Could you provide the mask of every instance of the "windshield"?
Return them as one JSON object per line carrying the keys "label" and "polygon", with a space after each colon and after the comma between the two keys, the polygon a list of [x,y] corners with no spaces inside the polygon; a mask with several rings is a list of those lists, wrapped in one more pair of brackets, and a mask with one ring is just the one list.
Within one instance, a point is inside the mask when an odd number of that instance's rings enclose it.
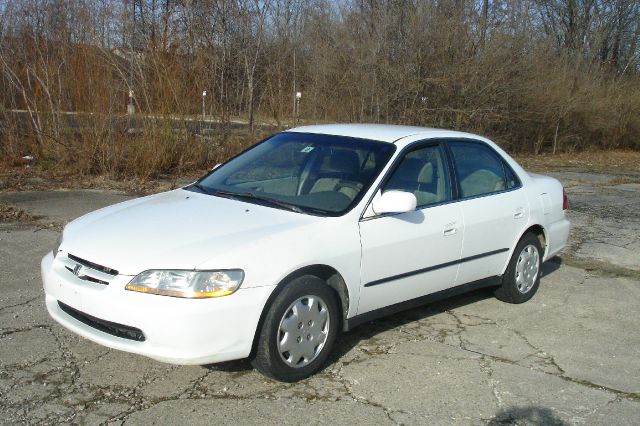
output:
{"label": "windshield", "polygon": [[221,166],[189,188],[208,194],[237,199],[306,213],[336,216],[344,213],[357,203],[394,152],[395,146],[389,143],[335,136],[285,132],[276,135],[248,150]]}

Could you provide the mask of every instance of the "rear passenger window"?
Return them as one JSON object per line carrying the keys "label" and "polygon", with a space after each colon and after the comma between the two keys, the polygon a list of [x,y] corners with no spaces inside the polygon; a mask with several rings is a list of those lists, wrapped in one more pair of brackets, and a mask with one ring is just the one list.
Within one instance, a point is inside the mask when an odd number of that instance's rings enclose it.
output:
{"label": "rear passenger window", "polygon": [[451,200],[451,186],[449,182],[447,165],[442,147],[438,145],[414,150],[406,154],[397,168],[382,190],[400,190],[413,193],[417,200],[417,208],[440,202]]}
{"label": "rear passenger window", "polygon": [[517,187],[520,183],[514,172],[511,170],[512,169],[505,164],[504,163],[504,168],[506,176],[506,187],[507,189],[511,189]]}
{"label": "rear passenger window", "polygon": [[487,194],[513,188],[516,184],[515,175],[508,180],[504,170],[507,169],[500,158],[488,147],[480,143],[464,142],[450,142],[449,144],[453,156],[461,191],[461,197],[464,198]]}

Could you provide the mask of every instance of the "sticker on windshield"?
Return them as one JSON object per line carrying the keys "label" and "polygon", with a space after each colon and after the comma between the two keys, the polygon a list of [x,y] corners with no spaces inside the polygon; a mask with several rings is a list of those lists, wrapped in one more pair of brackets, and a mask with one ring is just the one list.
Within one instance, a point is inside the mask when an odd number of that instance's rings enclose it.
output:
{"label": "sticker on windshield", "polygon": [[307,153],[310,152],[315,148],[312,146],[308,146],[304,148],[299,152],[303,153]]}

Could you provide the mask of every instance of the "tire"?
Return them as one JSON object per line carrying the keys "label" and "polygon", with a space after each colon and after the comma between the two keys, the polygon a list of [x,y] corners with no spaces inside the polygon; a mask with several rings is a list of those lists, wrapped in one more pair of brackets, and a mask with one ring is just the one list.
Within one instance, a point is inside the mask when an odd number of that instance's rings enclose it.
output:
{"label": "tire", "polygon": [[268,310],[261,328],[254,357],[251,361],[253,367],[266,376],[284,382],[295,382],[311,376],[321,368],[329,355],[337,336],[340,319],[340,312],[337,294],[322,280],[314,276],[307,275],[295,279],[288,283],[276,297]]}
{"label": "tire", "polygon": [[508,303],[517,304],[523,303],[532,298],[537,291],[539,286],[542,269],[541,269],[543,253],[539,239],[534,233],[527,233],[521,239],[517,245],[510,260],[507,268],[502,278],[502,284],[495,292],[495,296],[500,300]]}

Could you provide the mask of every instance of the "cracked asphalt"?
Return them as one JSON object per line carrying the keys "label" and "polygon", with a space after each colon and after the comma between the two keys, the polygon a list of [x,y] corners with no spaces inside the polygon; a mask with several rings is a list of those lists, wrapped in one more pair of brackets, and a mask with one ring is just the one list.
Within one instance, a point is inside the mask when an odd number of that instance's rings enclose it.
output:
{"label": "cracked asphalt", "polygon": [[366,324],[342,336],[328,365],[316,376],[295,384],[276,383],[253,371],[246,360],[207,366],[174,366],[102,347],[66,331],[47,316],[39,273],[40,258],[52,248],[61,226],[75,216],[132,197],[109,191],[63,191],[0,193],[0,201],[17,219],[8,214],[0,224],[0,424],[336,424],[359,423],[388,424],[578,424],[640,424],[640,222],[640,175],[600,174],[578,171],[551,173],[565,183],[569,197],[573,227],[570,247],[558,258],[545,264],[541,287],[533,300],[522,305],[508,305],[495,300],[487,289]]}

